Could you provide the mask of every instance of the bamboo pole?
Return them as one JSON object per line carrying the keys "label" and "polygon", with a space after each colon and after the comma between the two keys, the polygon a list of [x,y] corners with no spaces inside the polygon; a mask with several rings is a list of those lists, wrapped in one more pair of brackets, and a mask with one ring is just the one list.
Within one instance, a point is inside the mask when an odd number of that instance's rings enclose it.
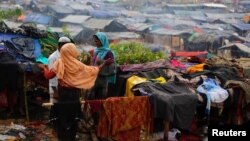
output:
{"label": "bamboo pole", "polygon": [[[50,107],[54,105],[54,103],[48,102],[46,104],[46,102],[42,104],[42,107]],[[85,103],[85,100],[81,100],[80,103],[83,104]]]}
{"label": "bamboo pole", "polygon": [[23,91],[24,95],[25,107],[26,119],[29,123],[29,113],[28,109],[29,111],[28,107],[27,92],[27,85],[26,76],[26,72],[24,72],[23,78],[24,76],[23,81]]}

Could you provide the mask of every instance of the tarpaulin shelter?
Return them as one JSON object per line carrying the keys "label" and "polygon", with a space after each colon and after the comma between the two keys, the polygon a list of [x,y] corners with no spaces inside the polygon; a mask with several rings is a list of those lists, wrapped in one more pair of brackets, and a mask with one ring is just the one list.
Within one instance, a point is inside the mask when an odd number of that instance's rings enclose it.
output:
{"label": "tarpaulin shelter", "polygon": [[120,16],[121,14],[119,12],[111,11],[97,10],[90,10],[89,13],[90,16],[94,18],[107,19],[115,18]]}
{"label": "tarpaulin shelter", "polygon": [[51,14],[54,18],[58,18],[59,19],[65,17],[66,15],[74,13],[74,11],[71,7],[59,5],[50,5],[46,7],[48,8],[47,9],[50,14],[51,12]]}
{"label": "tarpaulin shelter", "polygon": [[132,32],[105,32],[108,38],[110,43],[114,43],[119,42],[123,40],[130,41],[140,41],[142,39],[140,35],[136,33]]}
{"label": "tarpaulin shelter", "polygon": [[80,32],[73,37],[73,40],[76,41],[74,42],[79,44],[84,43],[92,43],[92,38],[95,33],[95,31],[89,28],[85,27],[84,27],[82,28],[81,28]]}
{"label": "tarpaulin shelter", "polygon": [[156,43],[161,44],[165,46],[166,45],[176,48],[176,47],[180,47],[181,41],[180,43],[181,37],[184,34],[188,34],[192,31],[188,29],[184,30],[178,30],[163,28],[159,28],[159,29],[151,31],[150,32],[146,34],[146,40],[149,42],[158,42]]}
{"label": "tarpaulin shelter", "polygon": [[124,32],[128,31],[127,27],[120,22],[116,20],[113,20],[110,24],[105,27],[104,30],[106,32]]}
{"label": "tarpaulin shelter", "polygon": [[89,11],[94,9],[93,8],[91,5],[86,5],[82,3],[74,2],[70,2],[70,4],[68,6],[72,8],[75,12],[74,14],[75,14],[79,15],[77,14],[89,15]]}
{"label": "tarpaulin shelter", "polygon": [[66,24],[80,24],[78,25],[82,24],[89,19],[90,19],[90,16],[80,15],[67,15],[67,16],[59,20],[63,23]]}
{"label": "tarpaulin shelter", "polygon": [[201,9],[202,7],[202,5],[200,4],[167,4],[162,8],[168,13],[174,13],[174,10],[180,10],[193,11],[197,9]]}
{"label": "tarpaulin shelter", "polygon": [[84,26],[97,31],[101,31],[105,29],[104,28],[110,24],[113,20],[104,19],[100,19],[92,18],[88,20],[82,24]]}
{"label": "tarpaulin shelter", "polygon": [[179,17],[181,17],[185,19],[188,18],[196,17],[200,17],[202,19],[206,19],[206,16],[204,15],[205,14],[199,11],[194,11],[180,10],[174,10],[174,14]]}
{"label": "tarpaulin shelter", "polygon": [[[39,85],[47,88],[48,84],[48,80],[46,80],[39,74],[41,74],[40,70],[37,65],[37,62],[47,64],[47,58],[43,56],[42,51],[42,47],[44,47],[40,40],[41,39],[47,38],[47,32],[38,30],[35,26],[27,25],[22,25],[18,28],[23,32],[18,32],[7,26],[6,24],[2,23],[1,28],[0,36],[1,48],[0,62],[1,68],[1,79],[4,85],[0,85],[9,88],[12,86],[13,90],[17,90],[22,93],[21,97],[24,97],[25,102],[26,116],[27,120],[29,120],[28,105],[26,91],[27,93],[27,81],[30,80],[35,83]],[[2,79],[2,78],[7,76],[9,80]],[[14,83],[18,81],[20,80],[21,83]]]}
{"label": "tarpaulin shelter", "polygon": [[49,16],[37,13],[38,14],[31,13],[33,14],[30,14],[24,15],[23,19],[21,19],[21,21],[29,23],[33,23],[47,25],[51,25],[53,21],[51,20],[53,20],[51,16]]}
{"label": "tarpaulin shelter", "polygon": [[[221,53],[226,55],[224,56],[228,55],[227,57],[231,58],[235,58],[248,57],[250,56],[250,49],[249,44],[235,43],[230,43],[226,45],[219,48],[217,49],[225,52]],[[224,53],[229,53],[227,54]]]}
{"label": "tarpaulin shelter", "polygon": [[240,23],[235,23],[237,24],[232,24],[232,26],[236,28],[238,31],[238,32],[241,36],[245,36],[250,29],[250,24]]}

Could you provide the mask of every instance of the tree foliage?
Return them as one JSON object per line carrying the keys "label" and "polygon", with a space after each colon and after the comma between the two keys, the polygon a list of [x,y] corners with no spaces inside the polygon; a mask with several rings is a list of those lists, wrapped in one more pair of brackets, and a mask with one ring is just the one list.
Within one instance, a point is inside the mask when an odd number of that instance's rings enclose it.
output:
{"label": "tree foliage", "polygon": [[22,14],[22,10],[18,8],[14,9],[2,10],[0,10],[0,20],[5,19],[7,19],[16,18]]}

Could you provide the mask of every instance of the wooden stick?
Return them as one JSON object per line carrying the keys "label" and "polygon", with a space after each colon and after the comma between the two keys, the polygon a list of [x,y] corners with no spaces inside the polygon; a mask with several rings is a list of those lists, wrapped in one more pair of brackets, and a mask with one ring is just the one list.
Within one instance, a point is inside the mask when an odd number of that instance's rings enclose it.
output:
{"label": "wooden stick", "polygon": [[29,112],[28,109],[29,111],[28,107],[27,92],[27,83],[26,76],[26,72],[24,72],[23,79],[23,89],[25,104],[25,111],[26,115],[26,119],[29,123]]}
{"label": "wooden stick", "polygon": [[[50,107],[54,105],[54,104],[50,102],[45,102],[47,103],[43,103],[42,106],[43,107]],[[82,104],[84,104],[86,102],[83,100],[79,102]]]}

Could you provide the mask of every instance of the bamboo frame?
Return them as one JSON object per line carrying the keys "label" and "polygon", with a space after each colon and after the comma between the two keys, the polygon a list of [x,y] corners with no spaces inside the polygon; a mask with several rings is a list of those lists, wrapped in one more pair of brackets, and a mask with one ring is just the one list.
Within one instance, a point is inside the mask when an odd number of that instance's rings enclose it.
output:
{"label": "bamboo frame", "polygon": [[28,107],[27,92],[27,82],[26,78],[27,80],[26,76],[27,78],[25,71],[23,77],[24,77],[23,80],[23,92],[24,94],[25,108],[26,119],[29,123],[29,111]]}

